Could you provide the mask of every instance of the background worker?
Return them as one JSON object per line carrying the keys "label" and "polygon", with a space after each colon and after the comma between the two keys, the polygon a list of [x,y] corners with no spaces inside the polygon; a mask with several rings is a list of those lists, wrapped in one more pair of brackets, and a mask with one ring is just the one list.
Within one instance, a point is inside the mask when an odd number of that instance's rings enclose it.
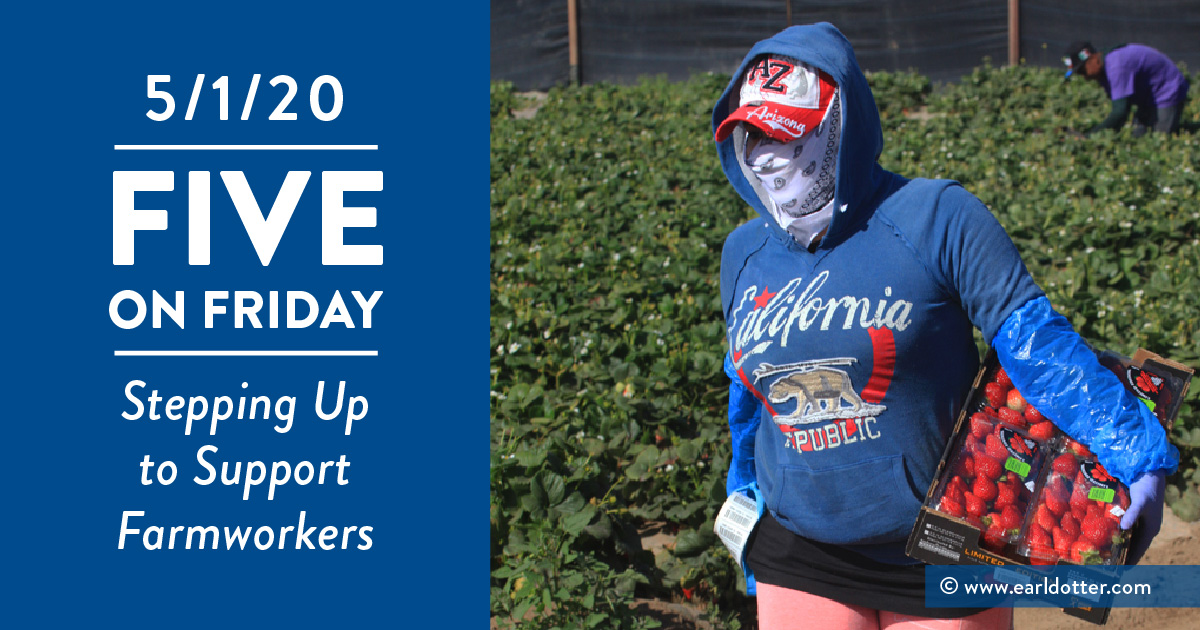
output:
{"label": "background worker", "polygon": [[1189,81],[1170,58],[1153,48],[1140,44],[1124,44],[1104,54],[1095,49],[1090,42],[1075,42],[1068,47],[1063,60],[1068,69],[1066,79],[1077,73],[1101,85],[1112,102],[1111,112],[1103,121],[1088,131],[1089,135],[1104,129],[1119,129],[1128,118],[1131,108],[1136,107],[1133,135],[1138,138],[1149,130],[1167,133],[1178,132],[1182,111],[1189,91]]}

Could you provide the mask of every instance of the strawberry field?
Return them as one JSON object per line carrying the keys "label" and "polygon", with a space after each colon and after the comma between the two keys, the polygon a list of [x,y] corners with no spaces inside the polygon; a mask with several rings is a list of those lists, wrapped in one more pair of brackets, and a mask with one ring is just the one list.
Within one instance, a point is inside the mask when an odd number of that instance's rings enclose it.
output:
{"label": "strawberry field", "polygon": [[[704,74],[682,84],[648,79],[636,86],[598,85],[551,91],[534,115],[513,115],[531,104],[503,83],[491,86],[491,601],[493,621],[502,628],[635,628],[656,626],[655,620],[629,607],[638,597],[700,605],[714,627],[744,627],[738,570],[711,530],[723,498],[729,454],[725,414],[726,380],[720,368],[725,346],[717,279],[722,242],[733,228],[753,215],[721,175],[709,128],[710,108],[729,78]],[[957,179],[989,205],[1017,245],[1034,276],[1053,302],[1096,347],[1129,355],[1140,346],[1197,368],[1200,363],[1200,99],[1193,94],[1180,136],[1132,138],[1127,129],[1082,140],[1064,129],[1089,127],[1107,114],[1101,88],[1083,81],[1062,82],[1057,69],[983,67],[954,85],[936,88],[916,73],[877,73],[870,77],[885,129],[883,166],[903,174]],[[1180,519],[1200,519],[1200,388],[1196,385],[1182,407],[1172,438],[1183,455],[1180,471],[1170,479],[1168,502]],[[669,545],[647,545],[644,541],[664,533]]]}

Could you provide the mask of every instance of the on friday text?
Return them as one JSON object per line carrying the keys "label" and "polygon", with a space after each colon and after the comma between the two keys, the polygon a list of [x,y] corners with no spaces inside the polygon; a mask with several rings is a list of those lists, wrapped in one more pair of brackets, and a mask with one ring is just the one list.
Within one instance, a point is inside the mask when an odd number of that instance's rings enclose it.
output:
{"label": "on friday text", "polygon": [[[323,306],[314,295],[306,291],[271,291],[264,294],[254,291],[232,291],[232,300],[229,291],[209,290],[203,294],[204,328],[213,329],[221,322],[236,329],[248,328],[307,328],[316,324],[323,330],[336,324],[348,329],[361,328],[372,329],[372,312],[384,292],[375,290],[368,296],[359,291],[351,291],[352,305],[347,303],[341,292],[336,290]],[[175,291],[171,301],[156,290],[152,291],[149,301],[137,291],[123,290],[115,294],[109,302],[109,315],[112,322],[126,331],[146,324],[148,314],[151,327],[161,329],[166,319],[181,329],[186,329],[185,291]]]}

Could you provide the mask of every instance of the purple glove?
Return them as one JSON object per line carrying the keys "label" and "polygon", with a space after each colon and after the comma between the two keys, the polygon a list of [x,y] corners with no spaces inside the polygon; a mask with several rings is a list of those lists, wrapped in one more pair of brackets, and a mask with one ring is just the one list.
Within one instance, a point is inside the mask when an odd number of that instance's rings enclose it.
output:
{"label": "purple glove", "polygon": [[1159,532],[1161,528],[1164,505],[1165,479],[1165,470],[1154,470],[1140,475],[1129,487],[1130,495],[1130,506],[1121,519],[1120,526],[1123,530],[1130,530],[1136,522],[1140,521],[1140,528],[1135,536],[1131,539],[1126,564],[1133,565],[1139,561],[1149,546],[1151,541]]}

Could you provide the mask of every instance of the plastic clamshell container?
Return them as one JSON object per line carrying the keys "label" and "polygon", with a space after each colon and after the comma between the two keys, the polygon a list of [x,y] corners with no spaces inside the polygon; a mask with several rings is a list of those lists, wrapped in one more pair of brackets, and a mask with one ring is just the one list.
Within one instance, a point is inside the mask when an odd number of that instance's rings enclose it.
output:
{"label": "plastic clamshell container", "polygon": [[982,531],[981,545],[990,550],[1000,552],[1018,539],[1030,505],[1044,458],[1045,443],[1030,437],[1026,432],[983,412],[976,412],[968,419],[935,491],[927,501],[927,507],[944,514],[962,519]]}
{"label": "plastic clamshell container", "polygon": [[1032,564],[1053,564],[1063,561],[1079,564],[1118,564],[1128,539],[1119,526],[1121,517],[1129,506],[1128,489],[1110,474],[1092,457],[1082,456],[1065,447],[1050,455],[1037,486],[1037,491],[1017,545],[1017,553],[1030,559]]}

